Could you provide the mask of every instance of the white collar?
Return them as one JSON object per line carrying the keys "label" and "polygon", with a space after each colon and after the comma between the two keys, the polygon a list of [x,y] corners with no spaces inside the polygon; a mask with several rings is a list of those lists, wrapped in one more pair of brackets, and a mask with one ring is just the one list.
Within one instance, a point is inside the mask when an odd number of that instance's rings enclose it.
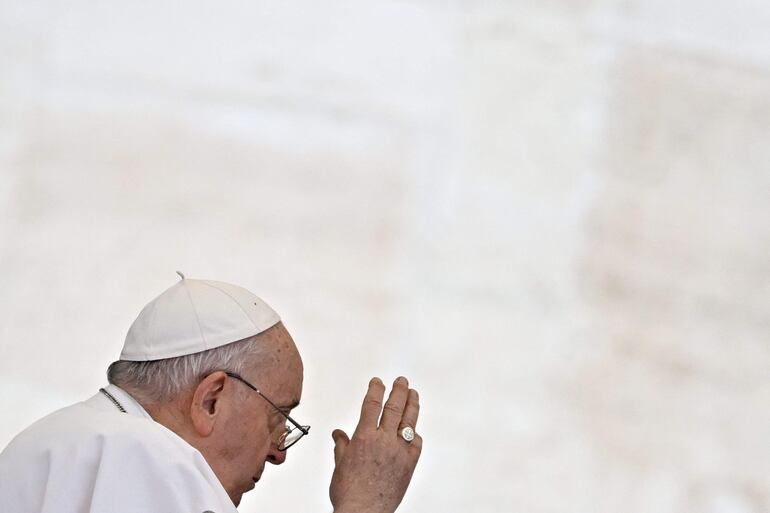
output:
{"label": "white collar", "polygon": [[[142,405],[127,392],[116,385],[111,384],[103,389],[108,393],[125,409],[126,413],[136,417],[143,417],[150,420],[154,420],[151,416],[142,406]],[[102,396],[105,401],[109,402],[110,407],[117,410],[117,406],[112,403],[106,395],[100,393],[96,395]]]}

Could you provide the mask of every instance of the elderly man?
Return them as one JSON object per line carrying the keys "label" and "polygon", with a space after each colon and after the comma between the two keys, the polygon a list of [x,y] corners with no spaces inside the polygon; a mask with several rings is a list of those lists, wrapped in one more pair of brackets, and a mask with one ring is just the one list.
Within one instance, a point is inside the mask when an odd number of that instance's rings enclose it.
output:
{"label": "elderly man", "polygon": [[[220,282],[185,279],[180,273],[182,280],[148,304],[130,328],[119,360],[108,367],[108,386],[89,399],[50,414],[17,435],[0,456],[0,513],[180,513],[235,512],[243,494],[256,486],[267,463],[282,464],[289,449],[311,430],[291,417],[289,412],[300,403],[304,369],[297,347],[276,313],[263,301],[243,288]],[[385,386],[377,377],[371,380],[363,402],[360,419],[352,438],[340,430],[333,431],[335,468],[330,485],[330,496],[335,513],[393,513],[402,499],[420,454],[422,441],[414,431],[419,411],[418,396],[403,377],[396,380],[384,405]]]}

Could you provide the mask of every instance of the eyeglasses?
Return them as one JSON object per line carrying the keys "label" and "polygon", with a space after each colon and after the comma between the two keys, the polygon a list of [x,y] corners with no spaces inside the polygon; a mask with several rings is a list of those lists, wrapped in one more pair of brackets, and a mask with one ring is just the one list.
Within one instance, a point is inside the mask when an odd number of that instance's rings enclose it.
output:
{"label": "eyeglasses", "polygon": [[275,409],[289,421],[294,427],[286,425],[286,430],[282,433],[277,442],[278,450],[285,451],[290,447],[297,443],[303,436],[309,434],[310,425],[301,425],[293,419],[263,394],[253,385],[236,373],[225,371],[225,374],[232,378],[241,382],[253,390],[269,403]]}

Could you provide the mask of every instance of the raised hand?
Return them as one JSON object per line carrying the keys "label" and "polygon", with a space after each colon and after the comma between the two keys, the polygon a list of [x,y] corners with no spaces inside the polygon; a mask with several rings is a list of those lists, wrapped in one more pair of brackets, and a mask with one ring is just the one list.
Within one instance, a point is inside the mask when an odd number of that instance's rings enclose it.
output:
{"label": "raised hand", "polygon": [[400,377],[395,380],[387,402],[383,405],[385,386],[379,378],[372,378],[362,406],[360,420],[351,439],[343,430],[336,429],[332,434],[335,444],[334,452],[335,468],[330,487],[330,497],[336,513],[393,513],[402,500],[410,481],[422,449],[422,438],[416,434],[412,442],[407,442],[401,435],[401,429],[408,427],[416,429],[420,406],[417,390],[410,389],[406,378]]}

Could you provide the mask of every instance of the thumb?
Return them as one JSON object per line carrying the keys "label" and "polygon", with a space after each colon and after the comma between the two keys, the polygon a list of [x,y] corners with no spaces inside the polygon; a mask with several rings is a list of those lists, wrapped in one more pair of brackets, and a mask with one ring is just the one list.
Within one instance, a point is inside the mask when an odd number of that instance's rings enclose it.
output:
{"label": "thumb", "polygon": [[334,441],[335,445],[334,449],[335,465],[336,466],[342,458],[349,442],[349,438],[345,432],[339,429],[335,429],[332,433],[332,437]]}

